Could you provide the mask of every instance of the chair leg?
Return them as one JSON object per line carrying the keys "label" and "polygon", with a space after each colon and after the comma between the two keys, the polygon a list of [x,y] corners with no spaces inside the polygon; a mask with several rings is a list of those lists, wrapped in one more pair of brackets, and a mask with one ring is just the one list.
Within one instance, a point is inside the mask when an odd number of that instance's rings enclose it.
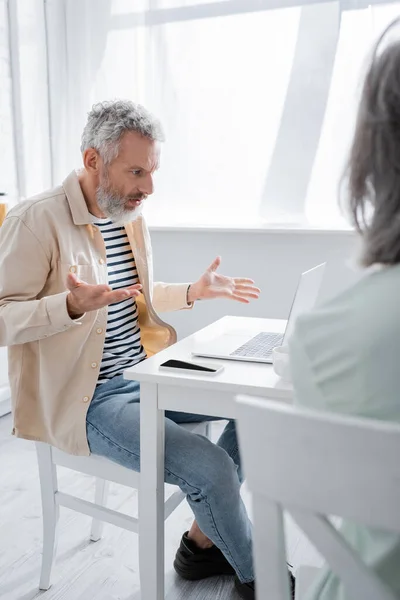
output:
{"label": "chair leg", "polygon": [[[103,506],[106,504],[109,486],[109,482],[105,480],[96,477],[95,484],[95,504]],[[90,540],[96,542],[100,540],[102,536],[104,522],[97,519],[93,519],[92,524]]]}
{"label": "chair leg", "polygon": [[56,554],[57,542],[57,527],[59,516],[59,507],[56,501],[56,495],[58,491],[57,472],[56,467],[52,460],[52,448],[47,444],[37,442],[36,446],[38,461],[41,492],[43,521],[43,549],[41,573],[39,587],[42,590],[48,590],[51,585],[51,574]]}

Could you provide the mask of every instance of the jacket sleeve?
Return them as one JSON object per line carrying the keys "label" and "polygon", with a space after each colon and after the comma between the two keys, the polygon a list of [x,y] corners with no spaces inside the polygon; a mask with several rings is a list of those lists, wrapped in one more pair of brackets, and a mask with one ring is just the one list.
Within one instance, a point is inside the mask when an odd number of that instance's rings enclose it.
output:
{"label": "jacket sleeve", "polygon": [[18,216],[8,216],[0,229],[0,346],[9,346],[39,340],[63,331],[73,326],[78,326],[79,322],[72,320],[68,314],[66,302],[67,291],[48,296],[40,297],[46,283],[50,270],[50,259],[47,255],[40,241],[31,230]]}
{"label": "jacket sleeve", "polygon": [[152,301],[156,312],[166,312],[175,311],[183,309],[189,309],[193,307],[193,303],[188,305],[187,300],[187,291],[190,283],[182,284],[168,284],[160,282],[156,282],[153,286],[153,294]]}

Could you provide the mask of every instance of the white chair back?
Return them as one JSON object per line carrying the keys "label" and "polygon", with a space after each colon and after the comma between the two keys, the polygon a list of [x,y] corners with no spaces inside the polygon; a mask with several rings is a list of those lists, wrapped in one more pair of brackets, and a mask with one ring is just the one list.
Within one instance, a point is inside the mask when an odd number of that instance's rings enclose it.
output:
{"label": "white chair back", "polygon": [[400,425],[312,411],[255,398],[239,397],[238,431],[244,468],[249,488],[253,495],[255,572],[258,597],[288,600],[289,596],[284,535],[283,510],[288,511],[310,540],[324,557],[331,568],[341,579],[350,597],[366,600],[395,600],[395,594],[365,564],[334,527],[325,515],[339,516],[367,526],[400,533]]}
{"label": "white chair back", "polygon": [[[100,541],[102,535],[103,523],[107,522],[127,530],[135,532],[139,532],[140,505],[139,509],[139,518],[129,516],[118,511],[107,508],[108,482],[115,482],[139,490],[140,486],[140,474],[117,464],[105,458],[93,455],[89,456],[77,456],[68,454],[45,443],[36,442],[42,502],[43,526],[43,544],[42,563],[39,587],[42,590],[48,590],[51,584],[52,567],[56,556],[59,512],[59,507],[66,507],[89,516],[93,518],[90,539],[94,542]],[[95,477],[94,502],[90,502],[63,492],[58,489],[57,468],[61,466]],[[180,490],[176,490],[164,501],[164,521],[187,496]],[[211,431],[209,422],[199,422],[180,425],[190,432],[204,435],[210,439]],[[144,561],[140,560],[141,551],[139,542],[139,563]]]}

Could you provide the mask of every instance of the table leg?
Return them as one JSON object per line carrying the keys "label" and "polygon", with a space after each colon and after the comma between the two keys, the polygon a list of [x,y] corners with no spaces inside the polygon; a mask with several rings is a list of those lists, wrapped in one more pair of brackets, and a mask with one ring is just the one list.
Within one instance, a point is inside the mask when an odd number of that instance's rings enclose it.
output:
{"label": "table leg", "polygon": [[142,600],[164,600],[164,581],[165,577],[164,556],[164,441],[165,437],[164,418],[164,411],[158,409],[158,384],[141,383],[140,416],[141,420],[140,427],[140,467],[139,512],[139,563]]}

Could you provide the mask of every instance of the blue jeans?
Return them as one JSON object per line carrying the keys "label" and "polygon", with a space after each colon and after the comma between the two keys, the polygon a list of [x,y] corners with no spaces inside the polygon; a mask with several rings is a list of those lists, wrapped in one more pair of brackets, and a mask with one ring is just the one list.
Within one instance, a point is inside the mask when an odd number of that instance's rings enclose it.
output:
{"label": "blue jeans", "polygon": [[[252,561],[251,525],[240,494],[242,478],[235,423],[230,420],[216,445],[203,436],[192,433],[179,426],[179,423],[197,422],[216,418],[169,411],[165,411],[165,482],[179,486],[186,495],[200,529],[223,553],[235,570],[240,580],[245,582],[254,580]],[[87,434],[90,451],[136,471],[140,471],[140,386],[138,382],[128,381],[119,376],[97,387],[87,414]]]}

